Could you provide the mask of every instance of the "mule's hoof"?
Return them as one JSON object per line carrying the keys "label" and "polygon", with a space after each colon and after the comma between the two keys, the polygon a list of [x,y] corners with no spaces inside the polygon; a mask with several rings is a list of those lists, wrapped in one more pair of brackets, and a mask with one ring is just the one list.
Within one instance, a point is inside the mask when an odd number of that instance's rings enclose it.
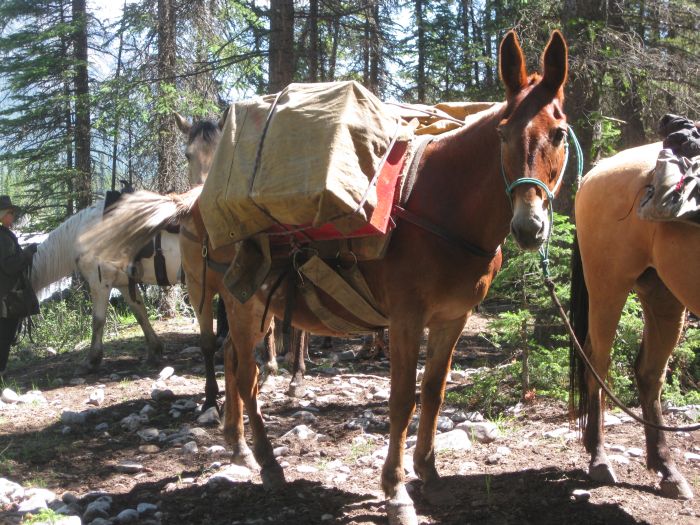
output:
{"label": "mule's hoof", "polygon": [[[232,463],[237,464],[235,465],[243,466],[251,470],[258,470],[259,466],[250,450],[246,452],[242,452],[235,454],[232,458]],[[266,483],[263,481],[264,485]]]}
{"label": "mule's hoof", "polygon": [[678,480],[668,479],[663,479],[660,483],[660,491],[663,496],[670,499],[689,500],[693,499],[694,495],[690,486],[685,479]]}
{"label": "mule's hoof", "polygon": [[281,467],[277,466],[278,467],[269,467],[261,469],[261,476],[264,489],[270,491],[276,491],[282,489],[285,485],[285,480],[283,471]]}
{"label": "mule's hoof", "polygon": [[306,388],[304,384],[300,384],[293,382],[288,386],[287,396],[295,398],[303,398],[306,393]]}
{"label": "mule's hoof", "polygon": [[386,509],[389,525],[418,525],[418,519],[412,501],[398,501],[395,497],[394,499],[388,500],[386,504]]}
{"label": "mule's hoof", "polygon": [[589,467],[589,477],[594,481],[605,484],[617,484],[617,479],[612,467],[606,463],[599,463],[597,464],[591,464]]}

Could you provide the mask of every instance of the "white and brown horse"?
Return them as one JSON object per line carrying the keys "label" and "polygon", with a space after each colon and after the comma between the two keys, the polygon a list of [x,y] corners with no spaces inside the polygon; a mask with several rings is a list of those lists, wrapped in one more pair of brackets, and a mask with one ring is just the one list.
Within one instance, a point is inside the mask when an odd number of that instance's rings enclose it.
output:
{"label": "white and brown horse", "polygon": [[[163,345],[151,326],[139,289],[133,286],[134,296],[129,292],[128,261],[120,265],[114,265],[94,254],[81,239],[81,235],[102,222],[104,201],[99,201],[70,217],[49,234],[38,246],[32,265],[32,286],[37,293],[43,288],[78,271],[88,285],[92,306],[92,337],[86,364],[90,369],[98,368],[103,356],[103,334],[110,294],[113,288],[118,289],[135,316],[144,333],[147,344],[147,361],[156,364],[162,355]],[[138,282],[154,285],[163,284],[165,279],[171,284],[177,284],[181,262],[177,235],[163,231],[159,240],[159,255],[154,248],[152,254],[139,260]],[[161,257],[164,264],[164,271],[155,265],[156,256]]]}

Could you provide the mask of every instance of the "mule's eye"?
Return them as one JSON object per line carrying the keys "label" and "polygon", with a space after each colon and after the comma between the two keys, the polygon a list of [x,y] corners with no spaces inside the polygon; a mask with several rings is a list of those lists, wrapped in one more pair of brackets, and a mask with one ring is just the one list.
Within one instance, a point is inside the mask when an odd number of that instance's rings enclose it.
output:
{"label": "mule's eye", "polygon": [[567,135],[567,133],[566,129],[562,127],[557,127],[554,131],[552,138],[552,143],[556,146],[558,146],[562,144]]}

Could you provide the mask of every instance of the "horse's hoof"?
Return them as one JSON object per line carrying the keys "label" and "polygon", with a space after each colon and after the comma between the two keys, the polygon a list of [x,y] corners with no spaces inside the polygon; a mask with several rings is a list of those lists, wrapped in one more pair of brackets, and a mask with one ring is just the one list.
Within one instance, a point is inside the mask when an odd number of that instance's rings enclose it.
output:
{"label": "horse's hoof", "polygon": [[694,496],[691,488],[685,479],[678,480],[670,479],[663,479],[660,483],[660,491],[663,496],[670,499],[689,500],[693,499]]}
{"label": "horse's hoof", "polygon": [[597,464],[591,464],[589,467],[589,477],[594,481],[604,484],[617,484],[617,479],[612,467],[606,463],[599,463]]}
{"label": "horse's hoof", "polygon": [[285,480],[282,468],[278,465],[275,467],[266,467],[261,470],[261,477],[264,489],[270,491],[277,491],[282,489],[285,485]]}

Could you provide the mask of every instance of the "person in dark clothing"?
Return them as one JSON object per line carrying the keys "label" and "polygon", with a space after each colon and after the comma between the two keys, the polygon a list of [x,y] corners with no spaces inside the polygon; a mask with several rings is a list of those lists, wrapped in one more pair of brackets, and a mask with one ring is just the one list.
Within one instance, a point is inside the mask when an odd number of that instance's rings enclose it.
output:
{"label": "person in dark clothing", "polygon": [[[15,315],[8,308],[7,298],[10,293],[23,283],[31,288],[28,281],[23,278],[23,273],[31,267],[33,255],[37,248],[36,243],[21,248],[15,234],[11,229],[19,212],[19,207],[13,205],[9,196],[0,194],[0,374],[5,373],[11,345],[14,343],[21,324],[22,318]],[[30,295],[36,301],[32,291]]]}

